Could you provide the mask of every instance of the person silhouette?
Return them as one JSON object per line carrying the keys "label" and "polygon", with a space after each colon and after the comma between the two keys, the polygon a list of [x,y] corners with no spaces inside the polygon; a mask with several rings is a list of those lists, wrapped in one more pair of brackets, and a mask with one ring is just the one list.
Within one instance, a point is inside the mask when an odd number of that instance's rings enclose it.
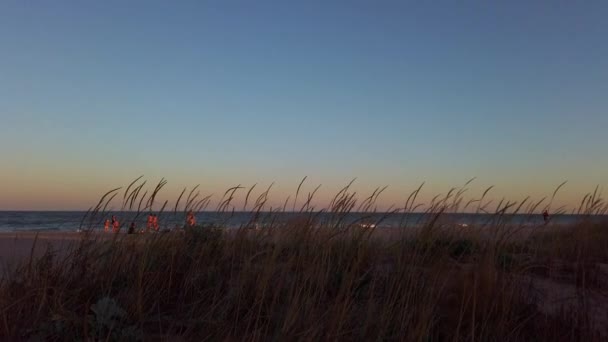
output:
{"label": "person silhouette", "polygon": [[135,222],[131,222],[131,224],[128,231],[128,234],[134,234],[136,229],[136,225]]}
{"label": "person silhouette", "polygon": [[118,220],[115,216],[112,216],[112,223],[113,231],[114,233],[118,233],[120,229],[120,224]]}

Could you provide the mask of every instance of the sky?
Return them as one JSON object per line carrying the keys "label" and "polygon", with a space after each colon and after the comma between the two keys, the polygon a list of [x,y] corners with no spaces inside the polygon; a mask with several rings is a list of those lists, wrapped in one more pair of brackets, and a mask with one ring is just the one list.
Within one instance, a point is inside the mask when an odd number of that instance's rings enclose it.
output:
{"label": "sky", "polygon": [[559,194],[560,203],[576,206],[585,193],[608,184],[608,1],[531,1],[486,2],[420,1],[19,1],[3,0],[0,9],[0,210],[61,210],[89,208],[106,190],[125,185],[143,173],[150,183],[167,178],[166,197],[177,196],[183,187],[199,184],[204,193],[221,195],[226,188],[236,185],[266,187],[274,181],[273,198],[281,204],[305,175],[304,194],[320,184],[319,204],[356,176],[355,189],[365,195],[378,186],[390,186],[379,201],[380,206],[400,205],[424,180],[422,202],[476,177],[470,195],[474,196],[493,184],[492,196],[519,200],[530,194],[534,199],[549,195],[563,181],[569,181]]}

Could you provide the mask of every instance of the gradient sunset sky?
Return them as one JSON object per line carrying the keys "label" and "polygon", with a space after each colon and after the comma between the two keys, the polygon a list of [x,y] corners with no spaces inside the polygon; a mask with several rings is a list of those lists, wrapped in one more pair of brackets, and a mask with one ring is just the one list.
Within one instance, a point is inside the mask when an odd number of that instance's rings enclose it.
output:
{"label": "gradient sunset sky", "polygon": [[560,203],[576,206],[586,191],[608,184],[608,1],[512,1],[498,2],[413,1],[5,1],[0,4],[0,210],[38,210],[87,209],[105,191],[125,184],[143,173],[152,182],[168,178],[167,197],[176,196],[183,186],[200,184],[205,193],[221,194],[228,186],[258,184],[261,189],[276,180],[273,196],[281,204],[288,194],[293,194],[302,176],[309,175],[304,194],[321,182],[320,201],[357,176],[356,188],[365,194],[378,186],[389,185],[380,205],[401,204],[422,181],[426,181],[422,201],[476,177],[471,196],[494,184],[492,196],[519,199],[549,195],[564,179],[569,181],[559,196]]}

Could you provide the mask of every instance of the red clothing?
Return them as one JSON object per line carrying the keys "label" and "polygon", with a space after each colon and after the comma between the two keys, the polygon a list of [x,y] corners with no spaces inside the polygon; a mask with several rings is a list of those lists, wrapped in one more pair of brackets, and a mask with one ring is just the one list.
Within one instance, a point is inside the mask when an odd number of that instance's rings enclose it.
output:
{"label": "red clothing", "polygon": [[153,217],[152,215],[148,215],[147,223],[146,228],[149,230],[153,228]]}
{"label": "red clothing", "polygon": [[187,217],[187,226],[192,227],[194,227],[196,224],[196,220],[194,214],[190,213],[189,213]]}
{"label": "red clothing", "polygon": [[152,226],[154,230],[158,231],[159,227],[158,221],[158,217],[157,216],[153,216],[152,219]]}

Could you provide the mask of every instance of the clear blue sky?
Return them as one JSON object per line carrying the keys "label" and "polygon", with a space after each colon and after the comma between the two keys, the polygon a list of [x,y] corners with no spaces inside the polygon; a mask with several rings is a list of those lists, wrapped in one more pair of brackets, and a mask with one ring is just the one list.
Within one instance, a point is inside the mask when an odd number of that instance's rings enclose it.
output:
{"label": "clear blue sky", "polygon": [[153,178],[166,177],[176,185],[201,183],[211,189],[274,180],[285,185],[286,195],[305,174],[331,190],[355,177],[370,187],[391,184],[396,199],[425,179],[440,191],[477,175],[482,185],[496,184],[505,195],[547,194],[563,180],[570,179],[571,192],[578,195],[608,181],[608,2],[534,1],[483,2],[329,1],[162,1],[1,1],[0,8],[0,154],[2,158],[0,209],[88,207],[86,202],[114,184],[120,185],[143,173]]}

